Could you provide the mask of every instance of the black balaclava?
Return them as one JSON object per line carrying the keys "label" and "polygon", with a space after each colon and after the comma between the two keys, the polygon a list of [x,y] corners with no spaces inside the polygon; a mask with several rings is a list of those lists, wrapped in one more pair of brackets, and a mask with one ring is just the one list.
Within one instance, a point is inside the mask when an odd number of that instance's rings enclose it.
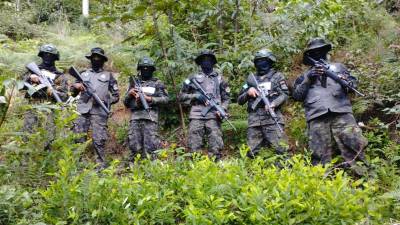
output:
{"label": "black balaclava", "polygon": [[94,54],[90,59],[92,67],[93,70],[97,72],[101,70],[103,68],[105,61],[105,59],[103,57],[96,54]]}
{"label": "black balaclava", "polygon": [[140,67],[140,73],[142,80],[150,80],[153,76],[154,68],[150,66],[144,66]]}
{"label": "black balaclava", "polygon": [[199,64],[203,72],[204,73],[208,75],[212,73],[213,71],[214,62],[211,57],[207,56],[204,56],[201,60]]}
{"label": "black balaclava", "polygon": [[44,68],[45,69],[53,69],[55,66],[55,62],[57,58],[57,56],[53,54],[49,53],[43,53],[41,56],[42,60],[42,64],[41,64]]}
{"label": "black balaclava", "polygon": [[314,49],[316,50],[311,50],[306,54],[310,57],[317,61],[321,59],[326,60],[327,58],[327,51],[320,49]]}
{"label": "black balaclava", "polygon": [[261,75],[260,76],[268,73],[272,67],[273,63],[272,61],[265,58],[261,59],[259,59],[254,62],[257,71],[257,75]]}

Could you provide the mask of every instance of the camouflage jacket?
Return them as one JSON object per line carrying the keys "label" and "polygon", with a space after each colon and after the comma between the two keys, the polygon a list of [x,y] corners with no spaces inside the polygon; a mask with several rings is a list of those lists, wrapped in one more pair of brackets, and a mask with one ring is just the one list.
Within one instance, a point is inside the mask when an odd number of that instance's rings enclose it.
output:
{"label": "camouflage jacket", "polygon": [[[132,113],[131,120],[139,120],[143,119],[147,120],[151,120],[158,123],[159,111],[159,106],[163,104],[167,104],[169,100],[169,97],[164,85],[161,81],[156,78],[153,78],[149,80],[138,80],[141,84],[144,93],[148,96],[152,96],[152,101],[148,103],[151,108],[149,112],[145,111],[139,99],[137,102],[133,96],[129,94],[129,90],[133,89],[135,84],[130,84],[124,100],[124,105],[131,110]],[[152,117],[150,119],[149,113]]]}
{"label": "camouflage jacket", "polygon": [[[58,71],[56,67],[47,67],[41,64],[37,66],[42,71],[43,75],[51,79],[54,84],[54,88],[58,93],[62,101],[66,101],[69,97],[68,92],[68,81],[65,75],[60,71]],[[30,95],[28,90],[25,95],[25,98],[29,99],[34,102],[39,101],[50,101],[56,104],[56,101],[52,94],[50,97],[47,93],[47,88],[43,86],[43,88],[39,88],[43,85],[38,84],[34,84],[30,79],[30,75],[34,74],[28,71],[23,74],[22,80],[28,84],[28,86],[31,85],[34,89],[38,89],[37,91]],[[26,84],[24,89],[27,89]]]}
{"label": "camouflage jacket", "polygon": [[[92,69],[89,69],[81,73],[82,79],[89,82],[89,83],[99,97],[104,103],[108,108],[119,101],[119,91],[117,81],[111,72],[103,70],[97,72]],[[80,93],[80,97],[77,104],[77,111],[82,114],[89,113],[95,115],[108,115],[104,111],[86,91]],[[80,92],[72,86],[71,87],[72,96],[77,96]]]}
{"label": "camouflage jacket", "polygon": [[179,96],[179,100],[185,104],[190,105],[191,107],[189,118],[192,119],[216,119],[217,117],[215,110],[212,110],[204,116],[202,114],[203,109],[207,107],[196,99],[199,93],[190,82],[191,79],[195,79],[209,95],[214,97],[219,104],[227,111],[230,99],[230,90],[226,81],[218,73],[214,71],[209,75],[207,75],[202,72],[200,72],[186,79],[184,83]]}
{"label": "camouflage jacket", "polygon": [[[307,121],[309,121],[320,116],[327,114],[328,112],[343,113],[352,113],[352,106],[348,95],[348,90],[343,87],[338,83],[328,77],[326,84],[326,88],[322,87],[320,79],[310,80],[307,75],[311,72],[312,67],[306,72],[297,78],[295,82],[293,97],[298,101],[303,101]],[[357,79],[351,75],[345,66],[339,63],[331,63],[332,70],[333,70],[347,78],[351,85],[356,89]]]}
{"label": "camouflage jacket", "polygon": [[[261,76],[255,76],[260,86],[261,86],[268,91],[268,98],[272,104],[276,105],[275,111],[278,117],[278,122],[284,125],[284,120],[281,111],[281,107],[288,98],[289,92],[285,79],[283,74],[272,69],[266,74]],[[238,104],[243,105],[247,102],[248,120],[248,126],[251,127],[266,125],[272,125],[276,123],[274,121],[266,109],[264,104],[261,100],[258,104],[254,109],[252,108],[257,98],[250,97],[247,93],[250,87],[247,81],[243,86],[240,92],[238,99]]]}

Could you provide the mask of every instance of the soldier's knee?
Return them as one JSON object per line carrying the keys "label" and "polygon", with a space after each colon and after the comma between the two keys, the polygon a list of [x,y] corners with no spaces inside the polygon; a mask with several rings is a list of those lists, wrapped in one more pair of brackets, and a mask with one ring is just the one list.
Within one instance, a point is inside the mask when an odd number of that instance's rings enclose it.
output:
{"label": "soldier's knee", "polygon": [[339,135],[339,138],[344,145],[348,148],[352,149],[354,151],[362,151],[368,145],[368,141],[362,134],[361,128],[357,126],[351,126],[353,127],[348,127],[341,131]]}

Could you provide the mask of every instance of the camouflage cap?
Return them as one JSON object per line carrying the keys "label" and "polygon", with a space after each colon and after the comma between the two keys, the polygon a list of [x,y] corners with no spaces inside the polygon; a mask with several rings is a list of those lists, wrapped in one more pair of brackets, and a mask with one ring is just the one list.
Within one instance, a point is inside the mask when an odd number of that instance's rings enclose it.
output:
{"label": "camouflage cap", "polygon": [[137,66],[138,71],[141,67],[145,67],[145,66],[149,67],[153,67],[155,71],[155,69],[156,69],[154,61],[149,57],[141,57],[143,58],[139,59]]}
{"label": "camouflage cap", "polygon": [[38,56],[41,57],[43,56],[43,53],[48,53],[52,54],[56,56],[56,60],[59,60],[60,57],[59,52],[55,46],[51,44],[45,44],[41,46],[40,45]]}
{"label": "camouflage cap", "polygon": [[98,55],[104,58],[106,62],[107,60],[108,62],[108,57],[106,56],[104,51],[103,49],[99,47],[94,47],[96,48],[92,48],[90,52],[90,53],[85,56],[87,59],[91,59],[93,56],[94,55]]}
{"label": "camouflage cap", "polygon": [[272,61],[272,62],[276,62],[277,61],[275,56],[272,52],[271,50],[267,49],[262,49],[260,50],[255,53],[253,62],[257,61],[255,60],[266,58]]}
{"label": "camouflage cap", "polygon": [[216,56],[215,55],[213,51],[206,49],[207,50],[202,50],[200,51],[195,59],[196,64],[198,64],[199,65],[203,57],[208,56],[210,56],[212,59],[214,64],[218,63],[217,62]]}

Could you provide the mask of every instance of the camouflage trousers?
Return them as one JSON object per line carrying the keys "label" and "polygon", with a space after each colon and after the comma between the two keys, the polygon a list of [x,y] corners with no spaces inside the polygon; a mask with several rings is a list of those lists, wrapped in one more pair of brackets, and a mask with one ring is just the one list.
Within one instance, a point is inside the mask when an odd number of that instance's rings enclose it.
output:
{"label": "camouflage trousers", "polygon": [[354,164],[356,160],[364,160],[364,149],[368,143],[367,139],[363,137],[361,129],[358,126],[353,115],[350,113],[329,113],[316,118],[308,122],[308,129],[309,147],[312,152],[312,162],[314,165],[319,164],[325,164],[330,162],[335,151],[335,143],[343,158],[350,166]]}
{"label": "camouflage trousers", "polygon": [[208,143],[209,149],[209,155],[214,156],[218,159],[222,158],[221,157],[221,151],[224,145],[223,143],[221,127],[221,121],[214,119],[192,119],[189,124],[188,146],[191,152],[199,151],[204,145],[203,139],[206,138]]}
{"label": "camouflage trousers", "polygon": [[[49,112],[42,112],[43,116],[38,114],[40,113],[35,110],[32,109],[25,112],[24,117],[23,132],[25,132],[29,134],[33,134],[37,131],[40,126],[43,130],[47,132],[46,134],[45,149],[49,148],[51,143],[55,138],[55,134],[56,130],[54,113],[53,111]],[[26,135],[23,140],[27,141],[28,137]]]}
{"label": "camouflage trousers", "polygon": [[140,154],[143,159],[148,154],[154,156],[154,151],[155,151],[162,147],[158,133],[158,123],[148,120],[140,119],[142,120],[131,120],[130,123],[128,135],[129,147],[131,151],[131,160],[133,160],[136,155]]}
{"label": "camouflage trousers", "polygon": [[[107,128],[107,124],[108,116],[92,114],[86,113],[88,114],[83,114],[78,117],[74,123],[73,132],[79,134],[83,134],[87,133],[90,129],[92,132],[92,137],[93,143],[97,156],[97,162],[101,163],[105,163],[105,148],[106,142],[108,138]],[[78,143],[82,143],[86,140],[85,136],[77,140]]]}
{"label": "camouflage trousers", "polygon": [[247,142],[250,149],[247,155],[248,157],[253,158],[259,153],[262,147],[270,147],[274,148],[277,154],[285,154],[288,149],[288,143],[287,136],[283,133],[282,135],[276,125],[264,125],[262,126],[248,127],[247,134]]}

